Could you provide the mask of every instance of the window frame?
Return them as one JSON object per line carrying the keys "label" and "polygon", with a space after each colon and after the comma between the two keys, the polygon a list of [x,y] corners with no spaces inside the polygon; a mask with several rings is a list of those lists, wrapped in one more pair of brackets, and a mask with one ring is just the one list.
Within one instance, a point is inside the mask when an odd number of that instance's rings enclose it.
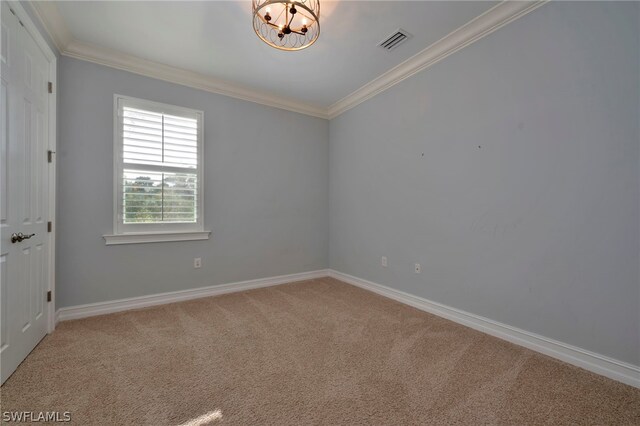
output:
{"label": "window frame", "polygon": [[[104,235],[107,245],[165,241],[176,241],[208,239],[210,231],[204,231],[203,217],[204,213],[204,164],[204,131],[203,127],[204,117],[203,111],[115,94],[114,99],[114,127],[113,196],[113,235]],[[196,205],[196,223],[151,223],[125,224],[123,208],[123,179],[125,167],[123,156],[123,118],[121,112],[124,106],[160,113],[196,119],[198,128],[197,139],[197,168],[195,169],[197,182]],[[161,171],[163,166],[149,166],[140,164],[140,170]]]}

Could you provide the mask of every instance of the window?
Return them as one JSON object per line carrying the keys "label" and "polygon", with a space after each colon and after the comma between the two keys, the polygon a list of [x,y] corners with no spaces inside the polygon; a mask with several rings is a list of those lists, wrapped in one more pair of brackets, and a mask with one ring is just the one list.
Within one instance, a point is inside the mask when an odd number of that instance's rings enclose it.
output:
{"label": "window", "polygon": [[114,234],[105,236],[107,244],[206,239],[209,233],[203,231],[202,210],[202,139],[202,128],[203,112],[115,95],[114,123],[115,205]]}

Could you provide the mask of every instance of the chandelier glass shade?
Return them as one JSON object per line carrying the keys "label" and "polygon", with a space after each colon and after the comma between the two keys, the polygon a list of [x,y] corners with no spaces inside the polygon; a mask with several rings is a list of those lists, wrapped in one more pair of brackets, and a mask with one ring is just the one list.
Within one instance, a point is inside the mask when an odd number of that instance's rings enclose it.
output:
{"label": "chandelier glass shade", "polygon": [[259,38],[269,45],[277,49],[291,51],[300,50],[310,46],[317,40],[320,32],[319,18],[320,8],[319,0],[293,0],[289,1],[271,0],[252,0],[253,6],[253,27]]}

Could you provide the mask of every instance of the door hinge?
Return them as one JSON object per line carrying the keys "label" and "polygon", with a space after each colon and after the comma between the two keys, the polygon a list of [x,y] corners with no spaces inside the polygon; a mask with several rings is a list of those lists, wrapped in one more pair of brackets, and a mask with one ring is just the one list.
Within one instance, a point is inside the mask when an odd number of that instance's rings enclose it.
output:
{"label": "door hinge", "polygon": [[52,293],[53,292],[49,291],[47,293],[47,302],[51,302],[52,300]]}
{"label": "door hinge", "polygon": [[53,84],[52,82],[48,82],[48,93],[51,94],[53,93]]}
{"label": "door hinge", "polygon": [[47,223],[47,232],[52,232],[52,223],[53,222],[49,221]]}
{"label": "door hinge", "polygon": [[47,155],[48,163],[52,163],[53,159],[53,156],[54,152],[50,150],[48,150]]}

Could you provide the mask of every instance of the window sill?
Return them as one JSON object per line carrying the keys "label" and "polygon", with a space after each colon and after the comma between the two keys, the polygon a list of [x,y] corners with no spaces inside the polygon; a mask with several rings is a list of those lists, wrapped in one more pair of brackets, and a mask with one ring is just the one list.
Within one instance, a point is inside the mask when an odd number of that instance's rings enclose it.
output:
{"label": "window sill", "polygon": [[113,235],[103,235],[106,245],[136,244],[145,243],[166,242],[185,241],[208,240],[211,232],[209,231],[200,231],[196,232],[174,232],[152,233],[133,233]]}

